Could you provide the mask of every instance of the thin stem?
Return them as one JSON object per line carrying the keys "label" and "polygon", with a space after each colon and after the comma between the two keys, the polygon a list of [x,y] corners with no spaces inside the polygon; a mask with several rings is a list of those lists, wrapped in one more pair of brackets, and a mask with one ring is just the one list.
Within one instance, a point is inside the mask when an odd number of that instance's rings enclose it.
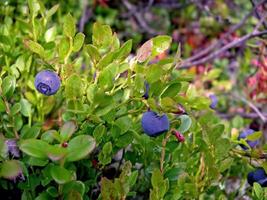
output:
{"label": "thin stem", "polygon": [[233,97],[239,99],[249,106],[252,110],[254,110],[263,122],[266,122],[266,118],[265,117],[261,112],[253,103],[249,101],[239,94],[234,94]]}
{"label": "thin stem", "polygon": [[165,154],[166,149],[166,145],[171,135],[172,130],[168,131],[165,138],[163,139],[162,144],[161,158],[160,161],[160,170],[162,174],[164,171]]}

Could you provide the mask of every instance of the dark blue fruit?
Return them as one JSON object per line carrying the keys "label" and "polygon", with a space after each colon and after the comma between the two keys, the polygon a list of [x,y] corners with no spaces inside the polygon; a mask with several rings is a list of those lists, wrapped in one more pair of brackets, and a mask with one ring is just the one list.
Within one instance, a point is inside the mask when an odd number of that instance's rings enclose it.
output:
{"label": "dark blue fruit", "polygon": [[212,94],[210,95],[209,96],[209,97],[211,101],[210,107],[211,109],[215,109],[217,105],[218,101],[217,96],[213,94]]}
{"label": "dark blue fruit", "polygon": [[[254,132],[254,130],[250,129],[245,129],[244,131],[243,129],[243,133],[242,131],[238,138],[238,140],[243,139],[244,139],[249,135],[253,134]],[[254,148],[259,142],[258,140],[254,141],[246,140],[246,141],[251,148]],[[248,149],[247,147],[241,144],[240,146],[244,149]]]}
{"label": "dark blue fruit", "polygon": [[256,169],[256,170],[249,173],[248,172],[247,178],[248,182],[252,187],[254,182],[255,182],[259,183],[262,187],[266,187],[267,185],[267,175],[264,170],[263,168],[260,168]]}
{"label": "dark blue fruit", "polygon": [[41,93],[48,96],[52,95],[56,93],[60,87],[60,79],[58,75],[55,72],[47,70],[43,70],[36,75],[35,79],[34,84],[37,90]]}
{"label": "dark blue fruit", "polygon": [[148,111],[143,114],[141,122],[142,124],[143,131],[148,135],[152,137],[154,137],[158,136],[163,133],[169,130],[170,126],[170,124],[168,118],[166,114],[160,115],[155,112],[151,111]]}

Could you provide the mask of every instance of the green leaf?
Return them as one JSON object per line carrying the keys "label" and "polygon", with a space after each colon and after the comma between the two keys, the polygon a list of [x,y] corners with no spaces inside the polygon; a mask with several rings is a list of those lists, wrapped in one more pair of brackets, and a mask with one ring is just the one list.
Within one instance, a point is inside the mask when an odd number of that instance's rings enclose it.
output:
{"label": "green leaf", "polygon": [[40,126],[36,125],[35,125],[31,127],[30,127],[27,125],[25,125],[21,131],[21,135],[20,135],[22,139],[26,139],[37,138],[39,135],[41,128]]}
{"label": "green leaf", "polygon": [[127,58],[129,55],[132,49],[132,40],[129,40],[123,44],[121,48],[116,51],[115,59],[123,60]]}
{"label": "green leaf", "polygon": [[14,104],[11,108],[11,114],[14,115],[16,115],[19,111],[20,113],[21,108],[21,104],[19,103]]}
{"label": "green leaf", "polygon": [[84,84],[81,78],[77,74],[73,74],[66,80],[65,91],[66,97],[70,99],[81,98],[82,95],[83,97],[84,89]]}
{"label": "green leaf", "polygon": [[214,143],[218,138],[220,138],[224,131],[224,126],[223,124],[219,124],[217,125],[212,128],[210,132],[208,132],[208,137],[210,141],[210,143]]}
{"label": "green leaf", "polygon": [[23,124],[23,120],[21,115],[15,115],[14,118],[14,126],[17,131],[18,131],[22,128]]}
{"label": "green leaf", "polygon": [[86,92],[87,96],[87,100],[91,103],[95,102],[94,101],[94,98],[95,94],[97,91],[97,85],[95,84],[90,84],[87,89]]}
{"label": "green leaf", "polygon": [[68,153],[66,157],[66,161],[71,162],[83,159],[85,157],[90,153],[92,152],[95,147],[96,144],[94,138],[88,135],[80,135],[75,137],[69,142],[67,150],[68,150]]}
{"label": "green leaf", "polygon": [[132,133],[128,132],[126,132],[126,133],[118,137],[116,143],[115,143],[117,147],[121,148],[125,147],[132,142],[133,138]]}
{"label": "green leaf", "polygon": [[177,181],[179,177],[179,174],[180,176],[182,170],[178,167],[174,167],[176,168],[171,168],[165,172],[164,177],[168,178],[169,181]]}
{"label": "green leaf", "polygon": [[98,158],[99,162],[103,165],[109,164],[111,161],[112,145],[112,143],[110,142],[106,142],[108,143],[105,143],[102,149],[102,150],[98,156]]}
{"label": "green leaf", "polygon": [[93,135],[97,143],[100,143],[102,140],[102,138],[106,132],[106,127],[102,124],[98,125],[95,129],[94,128]]}
{"label": "green leaf", "polygon": [[222,161],[219,167],[219,170],[221,173],[230,168],[234,160],[233,158],[226,158],[226,159]]}
{"label": "green leaf", "polygon": [[85,184],[83,182],[79,181],[72,181],[70,182],[69,182],[63,185],[62,193],[65,195],[67,195],[70,191],[74,190],[78,192],[79,194],[83,196],[85,192]]}
{"label": "green leaf", "polygon": [[146,78],[147,80],[150,84],[155,82],[159,80],[162,76],[164,73],[164,71],[162,67],[158,65],[151,65],[147,70],[146,74]]}
{"label": "green leaf", "polygon": [[112,151],[112,143],[110,142],[109,142],[105,143],[105,145],[103,147],[102,151],[105,155],[109,155]]}
{"label": "green leaf", "polygon": [[29,166],[34,166],[43,167],[47,165],[49,161],[48,159],[41,159],[33,157],[29,157],[29,161],[28,159],[27,164],[31,165]]}
{"label": "green leaf", "polygon": [[24,40],[24,44],[26,47],[27,48],[34,53],[38,54],[39,56],[43,57],[45,54],[44,48],[38,43],[31,40]]}
{"label": "green leaf", "polygon": [[[39,194],[34,200],[50,200],[51,198],[51,197],[47,192],[43,192]],[[27,196],[25,200],[32,200],[28,197]],[[25,199],[20,199],[23,200]],[[30,196],[30,193],[29,194]]]}
{"label": "green leaf", "polygon": [[106,54],[101,58],[96,66],[97,69],[102,69],[104,68],[113,62],[114,54],[114,52],[110,52]]}
{"label": "green leaf", "polygon": [[56,140],[59,142],[61,141],[61,138],[59,134],[56,130],[49,130],[45,132],[41,135],[41,138],[42,140],[47,142],[49,143],[53,143],[55,139]]}
{"label": "green leaf", "polygon": [[258,132],[255,132],[251,134],[246,137],[248,139],[246,140],[253,141],[260,139],[262,135],[262,132],[260,131],[256,131]]}
{"label": "green leaf", "polygon": [[2,89],[2,94],[8,98],[10,98],[13,94],[15,90],[16,85],[16,81],[15,77],[11,76],[6,76],[3,80],[2,85],[1,83]]}
{"label": "green leaf", "polygon": [[152,174],[151,181],[153,188],[154,189],[150,191],[150,195],[154,193],[160,198],[158,199],[163,199],[164,196],[168,189],[168,181],[166,178],[164,181],[164,178],[160,170],[158,169],[154,169],[153,173]]}
{"label": "green leaf", "polygon": [[62,139],[62,141],[68,141],[76,130],[77,128],[77,126],[75,122],[73,121],[67,121],[69,122],[65,122],[63,126],[61,127],[60,131],[60,135]]}
{"label": "green leaf", "polygon": [[59,4],[54,5],[51,9],[49,9],[46,13],[46,18],[48,19],[49,18],[56,13],[59,7]]}
{"label": "green leaf", "polygon": [[177,130],[182,133],[184,133],[189,130],[189,129],[191,126],[192,122],[191,118],[187,115],[181,115],[177,118],[181,120],[181,123],[178,129]]}
{"label": "green leaf", "polygon": [[23,98],[20,100],[21,110],[21,112],[23,116],[27,117],[31,116],[31,104],[28,102],[29,101]]}
{"label": "green leaf", "polygon": [[170,85],[169,85],[165,88],[160,96],[162,97],[160,98],[169,97],[176,97],[174,96],[178,95],[179,92],[181,88],[181,83],[174,83]]}
{"label": "green leaf", "polygon": [[99,83],[98,85],[102,88],[107,89],[113,86],[114,82],[113,84],[113,79],[112,72],[108,69],[106,68],[100,72],[98,79],[98,83]]}
{"label": "green leaf", "polygon": [[49,195],[55,198],[56,197],[58,197],[59,193],[58,195],[58,190],[55,188],[57,187],[51,186],[46,189],[46,190]]}
{"label": "green leaf", "polygon": [[161,36],[158,36],[154,38],[152,38],[153,47],[152,50],[152,55],[155,56],[160,54],[167,50],[170,46],[172,39],[170,36],[163,35],[159,35]]}
{"label": "green leaf", "polygon": [[0,112],[5,112],[6,110],[5,103],[1,97],[0,98]]}
{"label": "green leaf", "polygon": [[253,192],[257,199],[262,200],[260,199],[264,199],[264,192],[262,188],[259,183],[255,182],[253,184]]}
{"label": "green leaf", "polygon": [[92,37],[93,45],[99,48],[103,51],[106,52],[111,44],[113,40],[112,41],[113,36],[112,35],[112,31],[110,27],[111,26],[105,25],[101,25],[100,23],[96,22],[93,26],[93,35]]}
{"label": "green leaf", "polygon": [[228,154],[228,150],[229,151],[231,147],[231,143],[230,143],[229,139],[225,138],[220,138],[215,141],[217,142],[212,144],[216,147],[215,151],[216,157],[218,160],[222,157]]}
{"label": "green leaf", "polygon": [[20,161],[14,160],[6,160],[8,161],[4,161],[0,166],[1,166],[0,173],[0,177],[7,178],[5,179],[13,180],[22,173],[22,168],[19,162]]}
{"label": "green leaf", "polygon": [[85,46],[85,49],[89,56],[92,60],[95,65],[101,58],[100,54],[96,47],[90,44],[89,44]]}
{"label": "green leaf", "polygon": [[47,158],[47,154],[46,151],[49,146],[48,143],[45,142],[41,140],[35,139],[25,139],[27,140],[22,140],[19,144],[19,146],[20,150],[26,154],[36,158],[38,158],[42,159]]}
{"label": "green leaf", "polygon": [[123,116],[125,117],[121,117],[116,120],[115,123],[121,130],[121,134],[125,133],[127,131],[131,128],[132,123],[131,118],[127,117],[129,116]]}
{"label": "green leaf", "polygon": [[71,181],[72,180],[72,176],[71,172],[64,168],[56,165],[55,166],[51,166],[50,171],[50,173],[53,179],[59,184],[64,184]]}
{"label": "green leaf", "polygon": [[136,171],[132,172],[129,178],[129,186],[132,187],[134,186],[137,180],[138,176],[138,170],[134,170]]}
{"label": "green leaf", "polygon": [[65,17],[64,19],[63,26],[63,31],[64,35],[65,35],[72,38],[74,37],[76,31],[75,20],[71,15],[69,12]]}
{"label": "green leaf", "polygon": [[11,38],[4,35],[0,35],[0,43],[4,44],[5,45],[9,45],[9,47],[12,43],[12,42]]}
{"label": "green leaf", "polygon": [[65,199],[68,200],[83,200],[83,198],[80,193],[75,190],[70,190],[70,192],[66,195]]}
{"label": "green leaf", "polygon": [[81,48],[84,42],[85,36],[83,33],[79,32],[79,34],[78,32],[74,38],[73,49],[74,52],[78,52]]}
{"label": "green leaf", "polygon": [[217,68],[216,69],[212,69],[207,73],[208,74],[204,76],[204,80],[213,80],[218,78],[222,72],[222,70]]}
{"label": "green leaf", "polygon": [[261,166],[264,170],[266,174],[267,170],[267,162],[266,161],[262,163]]}
{"label": "green leaf", "polygon": [[1,160],[3,159],[1,158],[6,158],[8,155],[8,149],[7,145],[5,141],[7,141],[2,137],[0,137],[0,152]]}
{"label": "green leaf", "polygon": [[48,145],[46,149],[45,150],[46,154],[48,157],[49,158],[53,161],[58,161],[62,159],[62,158],[66,156],[67,152],[67,149],[57,145]]}
{"label": "green leaf", "polygon": [[37,0],[28,0],[28,3],[31,15],[35,17],[36,15],[37,17],[38,12],[40,9],[41,8],[40,5]]}
{"label": "green leaf", "polygon": [[67,58],[68,54],[70,47],[70,42],[68,38],[64,37],[60,40],[58,47],[58,53],[61,60],[64,60],[66,56]]}
{"label": "green leaf", "polygon": [[45,32],[45,40],[47,43],[55,40],[57,32],[56,26],[54,26],[50,28]]}

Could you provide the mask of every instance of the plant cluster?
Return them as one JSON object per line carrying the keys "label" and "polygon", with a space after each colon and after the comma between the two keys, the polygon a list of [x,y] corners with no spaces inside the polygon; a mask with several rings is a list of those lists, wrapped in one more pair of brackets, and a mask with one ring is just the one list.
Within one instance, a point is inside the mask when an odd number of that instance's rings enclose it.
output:
{"label": "plant cluster", "polygon": [[[64,15],[62,21],[53,21],[53,17],[59,10],[58,4],[49,9],[39,0],[28,0],[28,6],[20,8],[22,13],[19,17],[12,15],[12,8],[7,5],[1,8],[4,12],[0,16],[4,23],[0,24],[0,122],[0,189],[4,191],[17,191],[23,200],[32,200],[69,199],[73,200],[88,199],[118,200],[129,199],[173,200],[180,199],[228,199],[232,195],[225,190],[230,174],[238,174],[248,179],[248,183],[253,186],[253,197],[261,199],[264,195],[266,183],[266,163],[260,163],[255,171],[248,173],[247,169],[239,171],[240,162],[247,166],[251,158],[261,160],[265,154],[257,148],[262,132],[245,129],[240,135],[233,127],[242,129],[218,117],[215,110],[218,106],[218,100],[215,94],[207,96],[197,90],[193,82],[194,77],[190,71],[177,70],[176,67],[182,64],[181,51],[179,45],[175,55],[156,59],[170,48],[172,40],[171,36],[161,35],[150,38],[133,53],[131,40],[122,43],[109,26],[96,22],[92,28],[92,37],[77,31],[75,18],[69,13]],[[89,39],[93,43],[85,43]]]}

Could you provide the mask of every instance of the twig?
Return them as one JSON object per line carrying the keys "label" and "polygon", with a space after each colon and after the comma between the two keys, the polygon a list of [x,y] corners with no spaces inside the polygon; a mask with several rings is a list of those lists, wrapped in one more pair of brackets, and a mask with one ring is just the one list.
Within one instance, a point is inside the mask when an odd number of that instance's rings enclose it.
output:
{"label": "twig", "polygon": [[168,131],[165,138],[163,139],[162,144],[161,158],[160,161],[160,170],[163,174],[164,170],[165,154],[166,146],[167,142],[169,139],[171,135],[172,130]]}
{"label": "twig", "polygon": [[168,9],[180,9],[185,7],[191,4],[192,3],[194,2],[191,0],[192,1],[187,0],[186,2],[182,3],[168,3],[170,2],[166,3],[168,2],[164,3],[164,2],[155,3],[154,6]]}
{"label": "twig", "polygon": [[258,116],[260,117],[263,122],[266,122],[266,118],[261,112],[254,104],[243,97],[239,94],[233,94],[233,97],[239,99],[248,105],[251,109],[255,111]]}
{"label": "twig", "polygon": [[212,53],[201,59],[191,62],[186,62],[186,59],[181,65],[180,63],[180,67],[178,66],[176,66],[180,69],[184,69],[189,68],[193,66],[202,64],[212,60],[227,50],[237,46],[251,38],[258,37],[267,34],[267,29],[266,31],[250,33],[229,43],[218,50]]}
{"label": "twig", "polygon": [[83,32],[84,30],[85,25],[86,23],[89,19],[91,15],[92,14],[90,9],[88,9],[88,1],[86,0],[83,1],[83,6],[84,8],[83,13],[80,19],[79,24],[79,32]]}
{"label": "twig", "polygon": [[[223,113],[217,112],[217,114],[219,117],[227,119],[232,118],[238,115],[244,118],[255,119],[259,118],[259,115],[256,113],[247,113],[239,112],[227,113]],[[262,114],[266,119],[267,117],[267,113],[262,113]]]}
{"label": "twig", "polygon": [[133,14],[134,17],[139,26],[146,32],[152,35],[162,34],[160,33],[162,32],[157,32],[157,31],[149,27],[143,17],[140,12],[138,12],[137,8],[133,5],[127,0],[122,0],[122,1],[124,5],[128,10],[129,12]]}
{"label": "twig", "polygon": [[[255,12],[256,17],[260,20],[261,18],[261,16],[257,9],[258,7],[257,5],[257,7],[254,12]],[[256,4],[255,4],[254,0],[250,0],[251,3],[254,8]],[[263,22],[263,25],[266,30],[267,28],[267,23],[265,22]]]}
{"label": "twig", "polygon": [[145,6],[145,11],[148,11],[150,9],[154,2],[154,0],[149,0],[149,1],[146,7]]}
{"label": "twig", "polygon": [[241,150],[243,151],[236,150],[238,149],[234,150],[233,148],[232,153],[237,154],[243,156],[250,157],[248,158],[261,159],[267,159],[267,154],[265,153],[261,153],[257,155],[256,154],[252,154],[249,152]]}
{"label": "twig", "polygon": [[[259,6],[266,2],[267,2],[267,0],[263,0],[257,4],[253,9],[253,10],[248,13],[240,22],[232,27],[224,37],[217,42],[213,44],[205,49],[194,55],[189,58],[185,59],[181,65],[176,65],[177,68],[189,68],[196,65],[202,64],[211,60],[215,58],[222,53],[227,50],[234,47],[247,40],[253,37],[257,37],[266,34],[266,32],[265,31],[259,32],[257,32],[259,27],[263,23],[265,18],[261,18],[260,22],[258,23],[253,32],[246,35],[232,42],[231,42],[214,52],[209,55],[207,55],[209,53],[220,47],[223,43],[222,40],[230,36],[231,34],[244,25],[247,20],[255,11],[258,7]],[[205,56],[206,54],[207,56],[203,58],[201,57]]]}
{"label": "twig", "polygon": [[245,15],[241,21],[237,24],[233,25],[225,35],[225,36],[218,41],[214,43],[205,49],[204,50],[200,50],[199,53],[196,54],[185,60],[183,61],[186,62],[190,62],[203,56],[208,54],[209,53],[214,49],[219,47],[223,44],[222,40],[227,38],[228,37],[237,30],[243,26],[248,19],[254,12],[258,7],[259,6],[263,4],[266,0],[262,0],[264,1],[259,2],[249,13]]}

